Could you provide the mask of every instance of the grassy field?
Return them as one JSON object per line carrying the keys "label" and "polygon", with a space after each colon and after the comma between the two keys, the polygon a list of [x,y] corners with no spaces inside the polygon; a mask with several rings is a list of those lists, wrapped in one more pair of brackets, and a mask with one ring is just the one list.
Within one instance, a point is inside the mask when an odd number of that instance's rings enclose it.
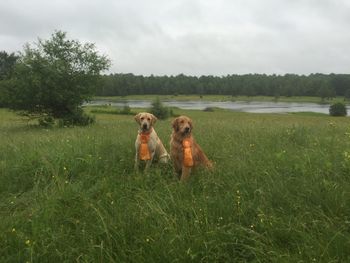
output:
{"label": "grassy field", "polygon": [[246,96],[239,96],[215,95],[201,95],[203,96],[195,95],[135,95],[131,95],[127,96],[112,96],[106,97],[98,96],[93,98],[95,99],[113,101],[117,102],[121,101],[130,100],[154,100],[157,96],[162,100],[169,100],[188,101],[195,100],[218,101],[260,101],[283,102],[301,102],[322,103],[333,104],[331,103],[339,102],[348,103],[348,101],[344,101],[344,97],[337,97],[333,99],[327,99],[323,100],[319,97],[301,96],[295,96],[289,97],[281,96],[277,98],[272,96],[254,96],[250,97]]}
{"label": "grassy field", "polygon": [[[153,166],[149,172],[137,174],[133,171],[134,148],[137,126],[131,115],[96,114],[96,125],[85,128],[60,128],[44,129],[29,125],[24,120],[5,110],[0,111],[0,262],[350,262],[350,118],[331,118],[326,116],[249,114],[224,111],[206,112],[177,110],[176,114],[185,113],[194,119],[194,135],[207,154],[216,164],[213,172],[197,171],[187,183],[180,183],[173,175],[171,166]],[[156,123],[157,133],[169,149],[170,119]]]}

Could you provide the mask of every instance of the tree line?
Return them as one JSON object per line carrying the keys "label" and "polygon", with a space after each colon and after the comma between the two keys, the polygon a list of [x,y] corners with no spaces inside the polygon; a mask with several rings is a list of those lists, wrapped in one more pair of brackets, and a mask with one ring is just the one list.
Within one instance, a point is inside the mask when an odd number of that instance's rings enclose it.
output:
{"label": "tree line", "polygon": [[101,96],[119,96],[149,94],[166,95],[192,94],[205,95],[209,94],[238,96],[242,95],[247,96],[317,96],[323,98],[332,98],[336,96],[343,96],[350,99],[350,74],[321,74],[299,75],[293,74],[277,75],[255,74],[216,76],[187,76],[183,74],[175,76],[156,76],[152,75],[148,76],[130,74],[116,74],[104,75],[102,83],[97,88],[96,95]]}

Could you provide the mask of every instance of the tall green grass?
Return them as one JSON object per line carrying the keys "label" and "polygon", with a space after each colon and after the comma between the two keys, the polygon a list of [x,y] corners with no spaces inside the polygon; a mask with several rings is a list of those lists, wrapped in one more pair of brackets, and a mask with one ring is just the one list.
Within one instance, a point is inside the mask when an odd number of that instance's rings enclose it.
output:
{"label": "tall green grass", "polygon": [[[28,124],[13,114],[0,109],[0,262],[230,262],[350,262],[350,120],[346,118],[333,118],[321,116],[274,115],[234,113],[225,111],[204,112],[196,111],[176,111],[177,114],[188,114],[194,121],[194,135],[207,154],[216,164],[213,172],[197,170],[187,183],[180,183],[173,175],[171,165],[161,166],[156,164],[146,174],[133,172],[134,146],[137,126],[131,116],[98,114],[96,124],[88,127],[42,129]],[[171,130],[170,120],[156,122],[156,129],[158,134],[168,149]]]}

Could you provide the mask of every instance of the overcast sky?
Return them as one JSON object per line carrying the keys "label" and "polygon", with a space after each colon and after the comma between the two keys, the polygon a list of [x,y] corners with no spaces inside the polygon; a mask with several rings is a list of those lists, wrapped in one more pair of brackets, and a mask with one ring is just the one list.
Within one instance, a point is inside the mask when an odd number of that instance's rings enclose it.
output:
{"label": "overcast sky", "polygon": [[0,49],[10,52],[22,50],[24,42],[32,43],[39,38],[48,38],[56,29],[68,32],[68,37],[85,42],[93,42],[102,53],[108,55],[113,62],[110,72],[117,72],[150,75],[176,75],[182,73],[190,75],[218,75],[251,73],[282,74],[289,73],[306,74],[318,72],[325,73],[350,73],[350,0],[193,0],[10,0],[0,0]]}

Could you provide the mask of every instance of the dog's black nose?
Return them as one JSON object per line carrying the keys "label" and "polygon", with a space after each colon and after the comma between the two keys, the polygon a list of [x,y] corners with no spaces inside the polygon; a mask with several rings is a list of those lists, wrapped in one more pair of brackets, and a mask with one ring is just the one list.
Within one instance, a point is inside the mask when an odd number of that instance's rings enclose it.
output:
{"label": "dog's black nose", "polygon": [[185,130],[185,132],[189,132],[190,128],[188,127],[186,127]]}
{"label": "dog's black nose", "polygon": [[143,129],[147,129],[147,124],[143,124]]}

